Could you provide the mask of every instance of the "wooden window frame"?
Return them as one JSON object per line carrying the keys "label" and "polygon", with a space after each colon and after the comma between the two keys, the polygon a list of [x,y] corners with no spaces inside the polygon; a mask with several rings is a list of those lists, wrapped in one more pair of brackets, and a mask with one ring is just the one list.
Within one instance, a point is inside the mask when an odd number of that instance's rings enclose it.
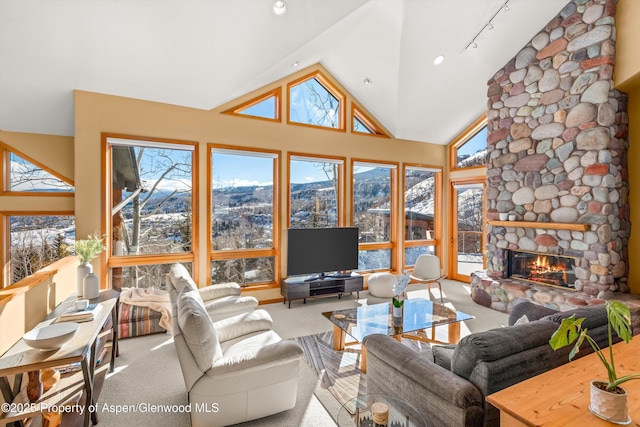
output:
{"label": "wooden window frame", "polygon": [[[302,126],[318,129],[324,129],[332,131],[346,132],[346,122],[345,118],[346,114],[346,97],[342,91],[319,71],[315,71],[313,72],[287,83],[287,94],[286,123],[291,125]],[[316,79],[321,86],[322,86],[339,101],[339,106],[338,110],[339,116],[338,120],[339,126],[335,128],[305,123],[291,121],[291,115],[290,94],[293,87],[312,79]]]}
{"label": "wooden window frame", "polygon": [[[440,256],[442,252],[442,212],[443,200],[442,196],[443,170],[442,166],[436,166],[413,163],[403,163],[402,168],[401,188],[402,196],[402,235],[401,240],[402,244],[401,257],[401,264],[404,269],[413,267],[406,265],[405,254],[406,248],[426,246],[433,246],[436,254]],[[406,240],[404,234],[406,226],[406,187],[406,175],[407,169],[435,169],[439,170],[434,172],[434,235],[432,239]]]}
{"label": "wooden window frame", "polygon": [[[355,193],[354,182],[355,168],[358,163],[379,167],[387,167],[390,171],[390,216],[389,220],[390,234],[390,240],[386,242],[358,243],[358,251],[381,250],[389,249],[391,253],[390,258],[390,265],[389,269],[379,269],[374,271],[396,271],[399,264],[398,255],[398,239],[397,235],[398,223],[397,215],[398,209],[398,199],[397,195],[399,162],[389,162],[358,158],[351,158],[350,174],[352,183],[350,192],[351,194],[350,206],[351,214],[351,222],[355,227],[354,217]],[[363,274],[371,270],[362,270]]]}
{"label": "wooden window frame", "polygon": [[[390,138],[385,132],[380,129],[380,126],[376,125],[362,110],[352,102],[351,105],[351,130],[352,134],[386,138]],[[356,117],[371,133],[360,132],[355,129],[355,119]]]}
{"label": "wooden window frame", "polygon": [[[240,146],[209,143],[207,147],[207,240],[206,248],[207,254],[206,284],[211,282],[211,261],[253,258],[274,257],[274,280],[267,282],[259,282],[248,284],[245,289],[257,290],[262,289],[279,288],[279,284],[281,268],[280,225],[280,167],[282,152],[278,150],[262,149]],[[235,151],[242,153],[262,153],[272,155],[273,161],[273,228],[272,233],[273,247],[266,249],[255,249],[223,250],[213,251],[211,237],[213,200],[212,189],[212,153],[217,149]]]}
{"label": "wooden window frame", "polygon": [[477,119],[448,145],[449,149],[449,165],[450,171],[457,171],[478,169],[482,168],[486,168],[486,165],[481,165],[462,168],[457,167],[457,150],[485,127],[487,126],[488,122],[486,114]]}
{"label": "wooden window frame", "polygon": [[[105,244],[106,248],[101,255],[102,266],[101,283],[108,284],[109,270],[113,268],[157,264],[167,264],[177,262],[192,262],[192,277],[195,283],[199,284],[198,261],[196,254],[199,247],[199,186],[198,182],[199,172],[199,147],[197,142],[159,138],[134,136],[119,134],[102,133],[101,138],[102,150],[102,185],[103,193],[101,210],[102,214],[102,233],[107,235]],[[108,141],[109,138],[131,140],[134,146],[136,141],[163,144],[181,145],[192,147],[192,191],[192,233],[191,252],[172,254],[152,254],[112,256],[112,217],[111,213],[112,185],[111,145]]]}
{"label": "wooden window frame", "polygon": [[31,192],[10,190],[11,182],[10,159],[10,154],[12,153],[26,160],[74,188],[75,186],[74,181],[61,175],[55,171],[25,154],[0,142],[0,158],[2,162],[2,177],[0,180],[0,196],[27,196],[31,197],[35,196],[58,197],[75,197],[75,187],[74,191],[57,192],[55,191],[49,192],[45,191]]}
{"label": "wooden window frame", "polygon": [[[291,212],[291,178],[290,174],[291,168],[291,161],[296,160],[300,161],[317,159],[320,162],[327,160],[341,162],[338,175],[337,213],[338,227],[343,227],[346,223],[344,198],[345,196],[344,186],[345,182],[345,178],[346,158],[337,156],[325,155],[327,156],[295,152],[290,152],[287,154],[286,177],[286,183],[287,187],[286,194],[286,224],[287,228],[290,228]],[[300,159],[291,159],[294,157],[298,157]]]}
{"label": "wooden window frame", "polygon": [[[247,118],[269,121],[270,122],[276,122],[280,123],[282,120],[281,116],[282,94],[282,86],[251,99],[237,106],[223,112],[223,114],[227,114],[240,117]],[[275,98],[274,114],[276,118],[271,118],[256,116],[247,114],[243,114],[240,112],[262,102],[272,97]]]}
{"label": "wooden window frame", "polygon": [[12,285],[10,276],[11,270],[11,254],[10,247],[11,241],[9,220],[11,216],[68,216],[75,217],[75,212],[71,211],[0,211],[0,261],[2,261],[2,268],[0,280],[0,290]]}

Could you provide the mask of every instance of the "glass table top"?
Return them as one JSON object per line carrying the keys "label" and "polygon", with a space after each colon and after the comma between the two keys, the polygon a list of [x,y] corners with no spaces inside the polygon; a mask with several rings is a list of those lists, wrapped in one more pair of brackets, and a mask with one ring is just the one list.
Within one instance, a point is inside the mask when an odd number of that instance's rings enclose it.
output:
{"label": "glass table top", "polygon": [[475,317],[465,313],[451,309],[441,304],[435,303],[430,300],[422,298],[412,298],[404,301],[401,317],[393,317],[393,306],[391,302],[371,305],[365,305],[354,308],[326,312],[322,314],[335,325],[360,342],[367,336],[373,334],[385,334],[392,336],[408,333],[437,326],[473,319]]}
{"label": "glass table top", "polygon": [[[359,396],[347,402],[340,410],[337,417],[337,423],[339,427],[348,427],[355,426],[359,427],[380,426],[378,425],[405,427],[425,427],[427,424],[424,418],[414,406],[409,403],[398,398],[379,394],[360,395]],[[384,415],[379,415],[373,412],[377,409],[382,409]],[[385,405],[384,407],[376,406],[381,404]],[[382,421],[380,424],[374,421]],[[382,416],[381,420],[377,419]]]}

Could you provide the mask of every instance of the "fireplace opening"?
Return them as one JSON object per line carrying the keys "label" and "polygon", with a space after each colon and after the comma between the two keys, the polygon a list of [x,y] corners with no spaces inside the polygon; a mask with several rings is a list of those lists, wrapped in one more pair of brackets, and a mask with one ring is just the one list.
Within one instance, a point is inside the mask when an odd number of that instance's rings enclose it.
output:
{"label": "fireplace opening", "polygon": [[535,283],[559,287],[565,289],[575,289],[575,259],[572,257],[550,254],[522,251],[510,250],[508,256],[508,275],[513,278],[527,281]]}

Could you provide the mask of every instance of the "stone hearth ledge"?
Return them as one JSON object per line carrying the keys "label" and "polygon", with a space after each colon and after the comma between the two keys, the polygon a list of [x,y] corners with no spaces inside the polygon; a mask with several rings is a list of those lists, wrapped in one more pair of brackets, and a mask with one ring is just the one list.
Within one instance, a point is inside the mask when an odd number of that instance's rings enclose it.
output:
{"label": "stone hearth ledge", "polygon": [[[477,271],[471,274],[471,298],[475,303],[501,312],[510,313],[518,300],[525,299],[546,307],[561,311],[565,311],[589,305],[604,304],[605,300],[588,294],[572,290],[520,281],[515,279],[495,279],[488,276],[486,271]],[[640,295],[616,292],[611,292],[603,296],[606,296],[622,302],[629,307],[632,315],[632,324],[634,335],[640,334]]]}

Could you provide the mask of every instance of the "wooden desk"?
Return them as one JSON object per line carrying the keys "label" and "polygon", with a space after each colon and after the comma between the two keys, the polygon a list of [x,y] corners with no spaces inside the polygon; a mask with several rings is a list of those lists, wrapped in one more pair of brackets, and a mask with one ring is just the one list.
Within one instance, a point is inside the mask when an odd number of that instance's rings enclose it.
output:
{"label": "wooden desk", "polygon": [[[486,400],[500,410],[501,427],[532,426],[578,426],[582,427],[603,426],[610,427],[614,424],[605,421],[592,414],[588,408],[590,402],[589,387],[590,380],[606,379],[606,371],[594,352],[593,353],[488,396]],[[640,335],[627,344],[623,342],[614,345],[614,359],[620,376],[640,371]],[[632,380],[621,385],[629,395],[628,399],[629,413],[632,419],[631,426],[640,426],[640,380]]]}
{"label": "wooden desk", "polygon": [[[43,414],[48,408],[62,406],[71,401],[84,401],[83,424],[87,427],[90,419],[95,425],[97,421],[97,413],[88,411],[87,407],[96,401],[97,394],[94,389],[96,372],[96,358],[108,339],[112,338],[111,349],[108,368],[112,372],[117,351],[117,304],[119,292],[111,290],[101,291],[99,298],[90,301],[102,303],[102,308],[96,315],[94,321],[81,323],[77,334],[59,349],[54,351],[41,351],[30,347],[21,339],[0,358],[0,388],[6,402],[13,402],[22,407],[29,402],[25,388],[21,392],[23,373],[67,365],[80,362],[81,371],[70,374],[63,375],[56,387],[43,394],[41,398],[25,410],[0,414],[0,426],[12,423],[18,426],[22,425],[23,420]],[[43,321],[37,327],[45,326],[53,323],[62,312],[74,304],[76,298],[73,296],[64,301]],[[9,385],[8,376],[15,375],[13,388]],[[106,360],[97,368],[106,368]]]}

